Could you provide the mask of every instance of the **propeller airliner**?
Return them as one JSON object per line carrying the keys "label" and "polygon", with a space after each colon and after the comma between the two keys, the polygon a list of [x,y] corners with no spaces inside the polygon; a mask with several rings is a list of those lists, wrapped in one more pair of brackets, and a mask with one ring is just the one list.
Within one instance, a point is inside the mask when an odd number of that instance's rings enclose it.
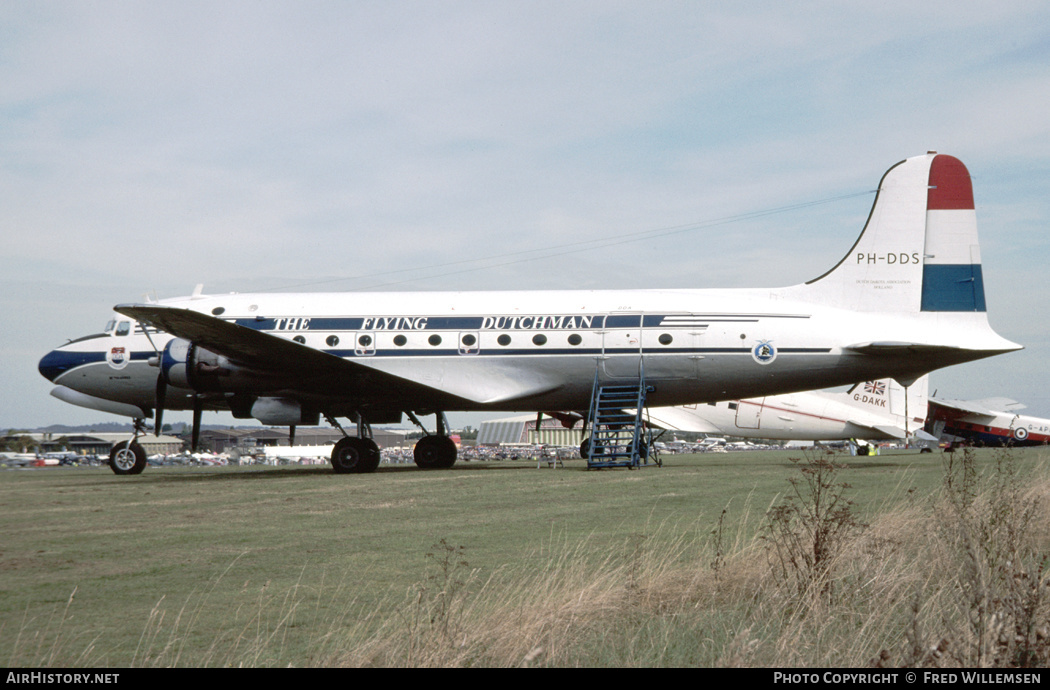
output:
{"label": "propeller airliner", "polygon": [[[159,434],[164,409],[192,410],[195,446],[203,410],[223,410],[270,425],[316,425],[322,416],[340,429],[338,418],[352,419],[358,429],[337,444],[330,459],[336,473],[374,471],[380,459],[369,425],[434,414],[437,427],[416,445],[415,460],[423,468],[447,468],[457,459],[444,414],[448,411],[588,411],[599,382],[643,383],[648,406],[690,405],[781,394],[891,378],[906,386],[932,370],[1020,349],[995,333],[988,324],[970,175],[958,158],[932,152],[897,163],[883,175],[868,221],[850,251],[826,273],[805,283],[783,288],[481,292],[202,294],[154,302],[116,305],[112,328],[61,345],[41,359],[38,370],[56,386],[51,393],[66,402],[142,420],[152,417]],[[140,473],[146,464],[143,449],[134,439],[114,446],[109,464],[119,475]]]}

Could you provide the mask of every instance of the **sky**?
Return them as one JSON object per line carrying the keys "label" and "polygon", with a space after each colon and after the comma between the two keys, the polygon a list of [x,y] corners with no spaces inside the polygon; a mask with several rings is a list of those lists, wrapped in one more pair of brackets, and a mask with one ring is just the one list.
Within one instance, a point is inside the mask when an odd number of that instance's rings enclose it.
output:
{"label": "sky", "polygon": [[[862,228],[882,174],[899,160],[933,150],[959,157],[972,174],[990,324],[1025,350],[932,373],[930,389],[949,398],[1010,397],[1027,405],[1029,414],[1050,418],[1050,292],[1046,278],[1050,239],[1050,5],[1043,1],[884,3],[519,1],[60,1],[0,2],[0,9],[0,429],[123,420],[54,400],[36,364],[52,347],[103,328],[114,304],[187,295],[200,283],[206,292],[762,287],[798,284],[822,274],[846,254]],[[232,423],[230,416],[208,414],[204,423]],[[168,413],[164,421],[188,421],[188,414]]]}

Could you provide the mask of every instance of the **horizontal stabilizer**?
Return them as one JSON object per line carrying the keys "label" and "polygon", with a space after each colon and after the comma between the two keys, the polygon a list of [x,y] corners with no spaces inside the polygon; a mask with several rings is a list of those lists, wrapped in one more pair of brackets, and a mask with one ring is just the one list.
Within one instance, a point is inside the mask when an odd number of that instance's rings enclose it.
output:
{"label": "horizontal stabilizer", "polygon": [[866,420],[849,419],[847,423],[857,428],[878,433],[872,438],[885,438],[904,439],[908,436],[904,428],[891,424],[873,424],[870,419]]}
{"label": "horizontal stabilizer", "polygon": [[844,349],[860,354],[875,355],[896,355],[904,353],[938,354],[965,350],[962,347],[897,341],[875,341],[846,346]]}
{"label": "horizontal stabilizer", "polygon": [[893,425],[880,425],[873,425],[869,427],[884,434],[893,438],[902,439],[906,438],[907,435],[904,429]]}

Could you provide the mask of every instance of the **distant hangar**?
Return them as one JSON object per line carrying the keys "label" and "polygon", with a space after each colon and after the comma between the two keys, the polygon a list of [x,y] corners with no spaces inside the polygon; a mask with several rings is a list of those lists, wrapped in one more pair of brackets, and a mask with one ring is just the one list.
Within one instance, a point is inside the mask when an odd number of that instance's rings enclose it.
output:
{"label": "distant hangar", "polygon": [[579,447],[582,441],[582,426],[578,425],[572,429],[565,428],[559,420],[543,416],[538,433],[536,427],[537,415],[523,415],[481,422],[478,433],[477,445],[542,445]]}

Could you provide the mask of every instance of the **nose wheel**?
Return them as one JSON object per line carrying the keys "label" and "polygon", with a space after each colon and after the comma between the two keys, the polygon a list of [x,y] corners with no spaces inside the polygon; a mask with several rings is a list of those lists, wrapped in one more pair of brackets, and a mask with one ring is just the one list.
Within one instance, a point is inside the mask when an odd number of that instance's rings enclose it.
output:
{"label": "nose wheel", "polygon": [[118,475],[133,475],[142,473],[146,466],[147,460],[145,450],[136,440],[144,431],[144,421],[140,419],[134,419],[133,424],[134,432],[130,440],[117,443],[112,446],[109,458],[109,464],[113,472]]}
{"label": "nose wheel", "polygon": [[130,475],[139,474],[145,469],[147,462],[146,454],[141,445],[133,441],[125,441],[116,444],[112,447],[109,458],[109,464],[113,472],[118,475]]}

